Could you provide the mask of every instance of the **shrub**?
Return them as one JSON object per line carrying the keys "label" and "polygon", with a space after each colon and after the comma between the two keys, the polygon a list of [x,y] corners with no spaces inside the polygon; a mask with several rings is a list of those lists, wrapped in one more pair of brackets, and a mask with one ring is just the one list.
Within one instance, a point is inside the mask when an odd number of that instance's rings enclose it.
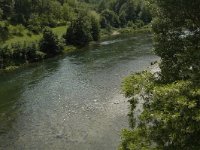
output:
{"label": "shrub", "polygon": [[66,37],[65,35],[66,43],[74,45],[82,46],[86,45],[92,40],[91,29],[92,29],[90,21],[88,17],[89,16],[80,16],[73,22],[72,22],[70,26],[67,30]]}
{"label": "shrub", "polygon": [[63,43],[58,39],[58,36],[53,33],[52,30],[48,29],[50,28],[45,28],[43,32],[43,37],[40,41],[39,43],[40,51],[41,51],[47,54],[47,57],[50,57],[55,55],[61,53],[64,49]]}
{"label": "shrub", "polygon": [[66,35],[63,37],[66,39],[66,43],[69,44],[80,46],[84,46],[88,44],[90,41],[95,40],[93,41],[98,41],[100,37],[100,26],[98,18],[92,15],[84,14],[85,13],[81,14],[80,14],[78,18],[74,21],[71,24],[67,30]]}
{"label": "shrub", "polygon": [[135,25],[138,27],[136,28],[140,28],[144,26],[145,25],[143,21],[141,20],[136,20]]}
{"label": "shrub", "polygon": [[108,10],[104,10],[101,14],[101,27],[104,28],[109,25],[113,26],[111,27],[116,27],[116,28],[120,26],[120,22],[119,18],[115,12],[107,9]]}
{"label": "shrub", "polygon": [[25,30],[24,26],[23,26],[20,24],[15,26],[10,27],[10,34],[17,36],[23,36],[23,31]]}
{"label": "shrub", "polygon": [[7,40],[9,36],[9,27],[8,29],[9,25],[7,22],[0,22],[0,42],[3,41]]}
{"label": "shrub", "polygon": [[100,38],[100,28],[99,17],[94,15],[91,15],[91,31],[92,37],[94,41],[98,41]]}
{"label": "shrub", "polygon": [[36,25],[28,25],[27,29],[28,27],[28,31],[29,30],[36,34],[39,34],[40,30],[41,32],[41,27]]}
{"label": "shrub", "polygon": [[131,21],[128,21],[127,26],[129,27],[133,27],[134,25],[135,24]]}
{"label": "shrub", "polygon": [[39,51],[38,43],[36,42],[29,43],[23,42],[25,43],[14,43],[9,46],[7,45],[0,46],[0,68],[5,68],[8,66],[17,66],[21,64],[32,62],[36,62],[45,58],[46,54],[43,52]]}

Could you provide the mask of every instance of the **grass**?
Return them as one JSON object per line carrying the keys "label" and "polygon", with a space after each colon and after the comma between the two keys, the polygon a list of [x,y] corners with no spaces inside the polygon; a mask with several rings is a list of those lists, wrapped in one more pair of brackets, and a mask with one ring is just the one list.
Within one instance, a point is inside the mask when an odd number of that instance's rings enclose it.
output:
{"label": "grass", "polygon": [[[11,45],[13,43],[17,43],[30,42],[39,41],[41,39],[42,35],[43,34],[31,34],[29,33],[31,32],[26,29],[24,29],[22,33],[22,36],[14,36],[7,40],[4,44],[9,45]],[[141,31],[147,32],[145,31],[150,31],[150,28],[148,26],[144,26],[146,27],[143,27],[139,29],[128,28],[116,29],[111,29],[111,31],[107,31],[106,29],[102,29],[101,35],[102,39],[106,38],[106,37],[110,36],[115,32],[122,33],[120,34],[125,34],[137,32],[143,32]],[[58,27],[52,28],[52,30],[59,38],[62,37],[62,36],[65,32],[66,34],[67,26],[60,26]]]}
{"label": "grass", "polygon": [[[6,41],[5,42],[4,44],[9,45],[11,45],[13,43],[17,43],[30,42],[39,41],[41,39],[42,35],[43,34],[32,34],[30,35],[28,30],[25,29],[22,33],[22,36],[14,36]],[[65,32],[66,34],[66,31],[67,27],[65,26],[61,26],[53,28],[52,27],[52,31],[57,35],[59,36],[57,37],[61,37]]]}
{"label": "grass", "polygon": [[59,36],[57,37],[62,37],[62,35],[66,33],[67,27],[68,26],[59,26],[61,27],[52,28],[53,32],[57,35]]}

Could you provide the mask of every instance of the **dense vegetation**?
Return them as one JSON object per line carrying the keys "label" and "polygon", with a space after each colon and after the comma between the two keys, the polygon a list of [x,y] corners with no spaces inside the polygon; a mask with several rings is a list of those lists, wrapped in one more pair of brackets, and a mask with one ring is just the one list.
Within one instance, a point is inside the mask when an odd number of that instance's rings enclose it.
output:
{"label": "dense vegetation", "polygon": [[[139,150],[143,149],[148,150],[162,150],[177,150],[181,149],[186,150],[190,149],[195,150],[200,149],[200,128],[199,126],[200,120],[200,52],[199,38],[200,32],[200,10],[199,12],[200,1],[192,0],[169,0],[165,1],[161,0],[154,0],[149,1],[156,16],[153,23],[154,41],[155,53],[161,57],[160,67],[161,72],[155,74],[148,72],[137,73],[125,79],[123,83],[123,90],[126,96],[130,98],[131,109],[129,114],[132,130],[124,130],[120,149],[125,150]],[[135,115],[137,106],[138,103],[142,103],[143,109],[138,116]]]}
{"label": "dense vegetation", "polygon": [[[1,42],[0,51],[0,59],[1,69],[11,65],[17,66],[23,63],[33,62],[59,54],[64,50],[63,46],[71,45],[78,46],[85,46],[91,41],[99,41],[101,33],[100,35],[101,28],[109,31],[113,28],[121,28],[128,27],[132,29],[139,28],[151,22],[151,16],[145,4],[142,0],[104,0],[100,1],[94,0],[34,0],[36,1],[28,0],[0,0],[0,44]],[[63,30],[58,33],[50,31],[51,29],[47,32],[45,27],[54,28],[58,27],[63,25],[67,31]],[[53,45],[44,44],[54,40]],[[27,56],[31,48],[31,55]],[[46,36],[51,36],[51,38],[47,38]],[[44,46],[40,46],[42,42]],[[43,41],[40,40],[43,36]],[[20,56],[15,57],[16,54]]]}
{"label": "dense vegetation", "polygon": [[152,18],[149,10],[143,1],[135,0],[118,0],[112,1],[102,0],[100,4],[99,5],[98,10],[101,15],[101,27],[104,28],[109,28],[110,26],[118,28],[119,27],[127,27],[127,26],[135,28],[143,26],[151,22]]}
{"label": "dense vegetation", "polygon": [[86,12],[80,13],[76,20],[73,21],[69,27],[67,31],[66,35],[64,35],[64,37],[66,40],[66,44],[69,44],[82,46],[86,45],[91,41],[98,41],[100,37],[100,31],[99,18],[98,14],[94,12],[90,12],[90,14],[83,14]]}

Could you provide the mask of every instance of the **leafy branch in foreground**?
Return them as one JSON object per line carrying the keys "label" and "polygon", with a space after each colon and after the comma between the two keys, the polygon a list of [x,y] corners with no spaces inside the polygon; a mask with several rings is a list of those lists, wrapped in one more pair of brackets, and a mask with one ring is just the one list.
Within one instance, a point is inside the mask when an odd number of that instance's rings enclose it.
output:
{"label": "leafy branch in foreground", "polygon": [[[140,103],[140,99],[136,94],[142,96],[144,101],[142,106],[143,112],[138,116],[132,115],[130,120],[132,125],[133,130],[124,130],[123,132],[121,149],[126,150],[154,149],[198,149],[200,148],[199,144],[200,138],[199,139],[200,129],[199,125],[200,121],[200,86],[195,84],[189,80],[182,80],[167,84],[160,83],[156,80],[152,80],[152,73],[144,72],[139,74],[133,75],[125,79],[123,86],[123,91],[126,96],[131,98],[130,103],[131,103],[132,111],[134,112],[138,103]],[[137,122],[136,118],[139,118],[139,121]]]}
{"label": "leafy branch in foreground", "polygon": [[[123,150],[189,150],[196,150],[200,149],[200,98],[200,35],[200,22],[199,18],[200,13],[199,9],[200,1],[192,0],[169,0],[165,1],[157,0],[149,0],[149,4],[153,5],[154,12],[156,13],[152,28],[154,33],[154,49],[156,54],[161,57],[159,80],[153,74],[146,72],[136,74],[129,77],[123,82],[123,89],[125,96],[130,98],[131,109],[129,114],[132,130],[124,130],[122,134],[122,143],[120,149]],[[138,106],[141,106],[142,111],[139,113],[136,112]]]}

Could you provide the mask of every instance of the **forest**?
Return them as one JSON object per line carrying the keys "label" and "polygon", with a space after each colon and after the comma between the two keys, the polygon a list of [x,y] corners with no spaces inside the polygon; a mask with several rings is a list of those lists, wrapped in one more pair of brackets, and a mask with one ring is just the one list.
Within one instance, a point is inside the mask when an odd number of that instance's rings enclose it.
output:
{"label": "forest", "polygon": [[150,23],[152,19],[150,12],[142,0],[115,0],[89,1],[67,0],[38,0],[34,1],[30,0],[1,0],[0,3],[0,57],[1,55],[0,63],[1,69],[10,68],[24,64],[39,61],[59,54],[70,49],[66,46],[72,45],[82,47],[86,45],[91,41],[98,41],[102,35],[101,31],[108,33],[113,29],[127,28],[135,30],[144,26]]}

